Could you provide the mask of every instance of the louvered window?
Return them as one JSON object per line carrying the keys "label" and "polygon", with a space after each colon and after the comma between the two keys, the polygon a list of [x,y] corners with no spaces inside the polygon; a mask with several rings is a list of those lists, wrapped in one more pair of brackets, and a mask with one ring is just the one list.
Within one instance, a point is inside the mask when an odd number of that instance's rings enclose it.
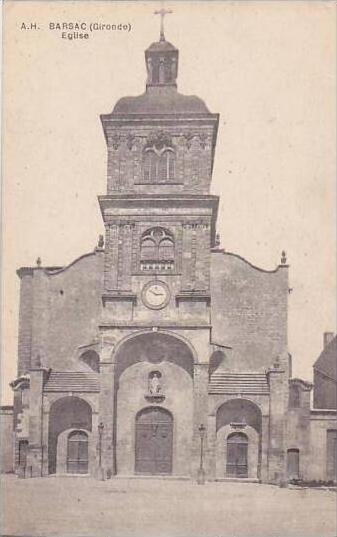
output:
{"label": "louvered window", "polygon": [[145,151],[143,159],[143,177],[145,182],[150,183],[160,183],[173,182],[175,178],[175,155],[173,150],[167,149],[163,152],[159,154],[153,150],[150,149]]}

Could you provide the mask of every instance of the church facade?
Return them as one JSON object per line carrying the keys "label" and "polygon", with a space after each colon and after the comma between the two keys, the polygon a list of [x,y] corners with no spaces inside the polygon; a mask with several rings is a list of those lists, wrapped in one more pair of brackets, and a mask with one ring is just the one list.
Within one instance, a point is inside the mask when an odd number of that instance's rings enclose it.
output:
{"label": "church facade", "polygon": [[[107,193],[98,197],[105,230],[94,251],[63,267],[21,267],[17,272],[21,282],[17,379],[11,383],[14,391],[15,471],[27,477],[70,473],[112,478],[116,475],[166,475],[209,480],[235,479],[279,483],[289,478],[326,478],[326,431],[336,429],[334,410],[310,410],[310,383],[291,377],[291,362],[287,341],[288,267],[284,252],[275,270],[267,271],[256,267],[238,255],[222,250],[216,232],[218,197],[210,193],[219,119],[198,97],[181,95],[177,90],[178,50],[162,36],[145,51],[147,81],[145,94],[120,99],[110,114],[100,116],[107,146]],[[313,437],[313,426],[320,430],[319,440]]]}

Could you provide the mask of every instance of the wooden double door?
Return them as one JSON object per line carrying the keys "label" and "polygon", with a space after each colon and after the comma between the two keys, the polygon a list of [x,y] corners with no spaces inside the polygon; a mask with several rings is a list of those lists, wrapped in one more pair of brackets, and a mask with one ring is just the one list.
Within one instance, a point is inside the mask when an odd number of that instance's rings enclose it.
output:
{"label": "wooden double door", "polygon": [[74,431],[68,436],[67,449],[67,473],[76,474],[88,474],[88,437],[86,433],[82,431]]}
{"label": "wooden double door", "polygon": [[171,414],[166,410],[159,407],[150,407],[142,411],[137,415],[136,422],[135,462],[135,474],[159,475],[172,474],[172,468],[173,432],[173,419]]}
{"label": "wooden double door", "polygon": [[226,471],[226,475],[229,477],[245,478],[248,477],[248,439],[246,435],[242,433],[232,433],[227,439],[227,452]]}

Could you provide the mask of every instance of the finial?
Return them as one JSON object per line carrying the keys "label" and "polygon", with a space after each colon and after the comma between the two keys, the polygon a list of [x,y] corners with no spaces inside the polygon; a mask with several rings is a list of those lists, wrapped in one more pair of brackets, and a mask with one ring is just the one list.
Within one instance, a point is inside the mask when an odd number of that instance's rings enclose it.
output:
{"label": "finial", "polygon": [[160,32],[160,41],[165,41],[164,28],[164,18],[166,14],[172,14],[172,12],[171,10],[167,10],[163,8],[159,10],[157,10],[153,13],[157,15],[160,15],[161,19]]}
{"label": "finial", "polygon": [[217,233],[215,239],[215,247],[219,247],[221,242],[220,235],[221,234]]}
{"label": "finial", "polygon": [[104,236],[101,234],[100,233],[98,240],[98,245],[97,243],[98,248],[102,249],[104,246]]}
{"label": "finial", "polygon": [[284,249],[281,254],[281,264],[283,265],[287,263],[286,251],[285,253]]}
{"label": "finial", "polygon": [[36,259],[36,264],[39,268],[40,267],[42,262],[40,256]]}

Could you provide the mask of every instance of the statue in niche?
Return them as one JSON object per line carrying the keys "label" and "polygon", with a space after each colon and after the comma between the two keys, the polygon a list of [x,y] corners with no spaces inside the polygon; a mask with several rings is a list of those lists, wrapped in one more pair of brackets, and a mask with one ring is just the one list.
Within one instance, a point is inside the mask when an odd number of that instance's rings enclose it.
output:
{"label": "statue in niche", "polygon": [[162,389],[160,380],[161,374],[158,372],[154,372],[149,375],[149,394],[152,395],[161,395],[162,393]]}

